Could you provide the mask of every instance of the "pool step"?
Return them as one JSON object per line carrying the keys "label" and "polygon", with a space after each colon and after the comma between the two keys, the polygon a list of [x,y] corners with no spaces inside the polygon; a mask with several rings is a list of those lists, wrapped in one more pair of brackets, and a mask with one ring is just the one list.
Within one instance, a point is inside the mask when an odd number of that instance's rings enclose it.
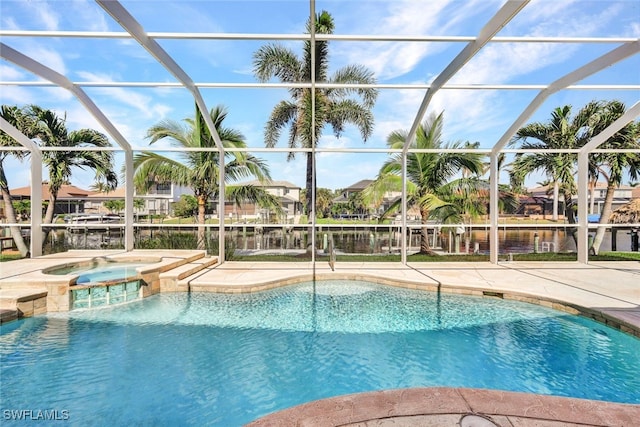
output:
{"label": "pool step", "polygon": [[219,260],[215,257],[203,258],[195,259],[190,262],[160,274],[160,288],[161,292],[171,292],[188,291],[188,283],[187,278],[198,273],[203,270],[216,264]]}
{"label": "pool step", "polygon": [[47,290],[42,289],[24,288],[12,288],[8,289],[0,289],[0,324],[23,317],[30,317],[39,314],[47,313]]}

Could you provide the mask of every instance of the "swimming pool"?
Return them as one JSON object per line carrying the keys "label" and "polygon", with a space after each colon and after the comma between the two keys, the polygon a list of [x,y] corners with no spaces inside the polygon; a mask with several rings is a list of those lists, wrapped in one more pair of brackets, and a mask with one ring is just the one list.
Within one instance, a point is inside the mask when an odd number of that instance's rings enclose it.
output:
{"label": "swimming pool", "polygon": [[79,282],[96,282],[102,280],[110,280],[124,278],[136,274],[137,268],[160,262],[160,258],[152,257],[137,257],[132,259],[120,257],[96,257],[89,260],[67,263],[43,269],[43,274],[56,275],[73,275],[77,274],[84,278]]}
{"label": "swimming pool", "polygon": [[240,425],[274,411],[308,401],[343,394],[390,388],[437,386],[491,388],[640,404],[640,343],[638,339],[589,320],[538,306],[493,298],[438,294],[350,281],[330,281],[295,285],[256,294],[165,293],[116,307],[48,314],[3,325],[0,337],[2,409],[68,410],[69,420],[79,425]]}
{"label": "swimming pool", "polygon": [[56,283],[50,282],[49,295],[56,294],[59,298],[50,305],[62,311],[89,308],[93,308],[124,303],[139,299],[151,294],[159,292],[159,281],[156,274],[160,269],[161,258],[144,256],[128,257],[113,257],[102,256],[89,259],[61,264],[42,269],[42,274],[61,277],[62,282]]}

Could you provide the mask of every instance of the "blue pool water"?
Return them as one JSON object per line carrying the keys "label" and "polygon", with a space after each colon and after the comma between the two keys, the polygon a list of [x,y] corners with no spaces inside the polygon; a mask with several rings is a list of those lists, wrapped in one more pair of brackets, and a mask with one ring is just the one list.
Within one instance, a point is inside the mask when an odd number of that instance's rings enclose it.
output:
{"label": "blue pool water", "polygon": [[108,281],[119,280],[125,280],[137,276],[137,268],[145,264],[127,264],[125,265],[103,266],[87,270],[80,273],[76,281],[77,285],[83,285],[96,284]]}
{"label": "blue pool water", "polygon": [[0,337],[0,415],[6,410],[26,409],[68,411],[68,425],[205,425],[238,426],[277,410],[312,400],[343,394],[391,388],[437,386],[480,387],[633,403],[640,403],[640,340],[584,318],[568,315],[538,306],[497,299],[422,292],[358,282],[331,282],[305,283],[257,294],[234,295],[167,293],[118,306],[45,315],[2,325]]}
{"label": "blue pool water", "polygon": [[75,274],[79,275],[75,282],[79,285],[90,285],[113,280],[125,280],[129,278],[134,277],[138,274],[138,267],[142,267],[149,264],[148,262],[113,262],[97,265],[73,265],[56,268],[47,271],[47,274],[62,275]]}

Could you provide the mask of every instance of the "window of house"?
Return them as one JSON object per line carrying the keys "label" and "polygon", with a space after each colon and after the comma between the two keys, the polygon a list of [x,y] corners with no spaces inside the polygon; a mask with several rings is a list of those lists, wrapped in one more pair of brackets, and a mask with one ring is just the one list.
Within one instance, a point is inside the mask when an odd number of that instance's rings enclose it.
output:
{"label": "window of house", "polygon": [[171,194],[171,184],[169,183],[159,183],[156,185],[157,193],[158,194]]}

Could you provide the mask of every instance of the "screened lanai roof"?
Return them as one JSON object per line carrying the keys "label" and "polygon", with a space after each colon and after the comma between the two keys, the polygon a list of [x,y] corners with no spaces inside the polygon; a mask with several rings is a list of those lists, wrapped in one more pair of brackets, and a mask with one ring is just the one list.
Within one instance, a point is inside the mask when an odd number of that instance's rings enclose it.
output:
{"label": "screened lanai roof", "polygon": [[[373,111],[376,126],[365,144],[356,128],[347,126],[339,139],[326,129],[315,145],[317,187],[342,188],[360,180],[374,178],[389,152],[385,144],[389,132],[403,128],[411,133],[428,114],[445,111],[445,139],[478,142],[478,149],[493,161],[500,152],[514,152],[506,145],[518,128],[533,120],[546,121],[554,107],[569,104],[577,109],[593,99],[616,99],[626,103],[629,113],[615,126],[619,128],[640,115],[640,4],[630,1],[553,2],[549,1],[381,1],[237,1],[23,1],[3,0],[0,4],[0,57],[0,98],[3,105],[36,104],[65,114],[70,128],[90,127],[104,131],[118,148],[117,161],[125,164],[133,151],[149,149],[145,130],[165,118],[179,120],[193,115],[195,106],[205,112],[217,105],[225,105],[229,113],[224,123],[244,133],[249,149],[268,161],[275,181],[285,179],[304,187],[304,155],[287,162],[286,134],[278,148],[264,147],[264,126],[275,104],[288,97],[288,86],[275,80],[260,84],[253,73],[253,54],[264,44],[279,43],[302,55],[302,40],[329,40],[329,73],[346,65],[359,64],[370,69],[375,77],[379,95]],[[330,12],[336,25],[332,35],[305,33],[308,18],[324,10]],[[5,164],[11,187],[25,186],[36,176],[19,162]],[[491,162],[492,203],[497,204],[497,184],[506,180]],[[606,139],[604,134],[582,150],[585,155]],[[79,172],[73,176],[79,182],[91,182],[90,174]],[[323,81],[311,81],[300,86],[316,88],[327,87]],[[161,141],[153,146],[154,151],[173,150]],[[578,177],[586,189],[586,176]],[[39,149],[23,140],[30,150]]]}

